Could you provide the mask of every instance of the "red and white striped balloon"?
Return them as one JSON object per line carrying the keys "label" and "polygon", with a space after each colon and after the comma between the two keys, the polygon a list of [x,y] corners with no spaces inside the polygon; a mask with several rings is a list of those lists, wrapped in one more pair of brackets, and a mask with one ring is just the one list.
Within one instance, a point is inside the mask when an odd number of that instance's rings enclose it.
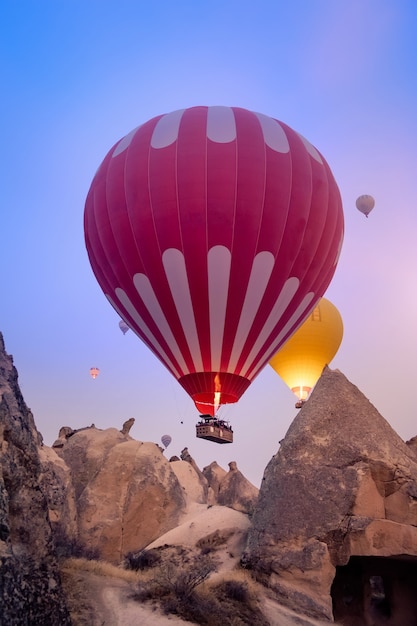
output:
{"label": "red and white striped balloon", "polygon": [[343,240],[343,213],[339,190],[325,159],[308,141],[280,121],[240,108],[214,106],[190,108],[155,117],[126,135],[108,153],[94,177],[86,200],[84,221],[86,245],[93,272],[114,309],[158,357],[198,405],[211,407],[205,412],[213,414],[219,405],[237,401],[260,371],[322,297],[333,276]]}

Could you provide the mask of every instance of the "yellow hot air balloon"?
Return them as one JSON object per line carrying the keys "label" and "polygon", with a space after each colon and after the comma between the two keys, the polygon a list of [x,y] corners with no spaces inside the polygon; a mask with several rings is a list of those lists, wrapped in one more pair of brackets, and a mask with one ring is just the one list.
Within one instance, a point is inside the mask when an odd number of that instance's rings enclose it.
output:
{"label": "yellow hot air balloon", "polygon": [[287,385],[299,399],[296,405],[298,409],[307,398],[311,390],[321,375],[324,367],[329,364],[334,357],[341,343],[343,335],[343,324],[341,316],[338,310],[329,300],[322,298],[309,316],[278,352],[272,358],[269,363]]}

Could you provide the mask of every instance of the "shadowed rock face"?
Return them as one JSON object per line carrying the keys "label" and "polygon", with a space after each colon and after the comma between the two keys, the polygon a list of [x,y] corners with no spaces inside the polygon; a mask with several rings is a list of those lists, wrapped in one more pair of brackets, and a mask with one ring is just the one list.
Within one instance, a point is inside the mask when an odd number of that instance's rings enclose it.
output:
{"label": "shadowed rock face", "polygon": [[310,398],[293,421],[279,450],[266,468],[249,536],[245,559],[248,565],[263,573],[282,601],[313,616],[332,618],[332,600],[330,592],[336,566],[345,566],[353,555],[381,557],[405,554],[417,557],[417,460],[412,448],[407,446],[361,392],[339,372],[325,369]]}
{"label": "shadowed rock face", "polygon": [[51,626],[64,626],[70,623],[60,583],[53,544],[51,528],[48,518],[48,505],[41,486],[41,467],[38,450],[41,443],[41,438],[35,427],[33,417],[23,399],[18,383],[18,376],[11,357],[6,354],[3,339],[0,333],[0,443],[1,447],[0,466],[0,623],[10,626],[25,624],[43,624]]}
{"label": "shadowed rock face", "polygon": [[71,552],[70,547],[78,544],[77,511],[74,490],[70,470],[63,460],[59,457],[53,449],[43,445],[39,450],[41,466],[40,484],[48,503],[48,514],[54,536],[58,556],[67,556]]}

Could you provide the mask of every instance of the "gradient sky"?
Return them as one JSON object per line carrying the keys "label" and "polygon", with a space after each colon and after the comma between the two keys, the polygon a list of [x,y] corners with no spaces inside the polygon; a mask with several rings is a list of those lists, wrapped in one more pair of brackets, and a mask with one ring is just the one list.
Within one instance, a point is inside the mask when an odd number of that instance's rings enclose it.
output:
{"label": "gradient sky", "polygon": [[[91,270],[84,245],[83,216],[85,198],[95,171],[110,147],[130,130],[156,115],[195,105],[240,106],[275,117],[305,136],[326,158],[340,187],[345,213],[345,240],[336,274],[325,295],[338,307],[344,322],[344,340],[330,367],[340,369],[366,396],[405,441],[417,434],[415,405],[417,337],[417,10],[416,0],[257,0],[164,1],[90,0],[3,0],[0,8],[1,118],[1,277],[0,330],[19,373],[20,386],[46,444],[51,445],[63,425],[79,428],[93,423],[99,428],[118,427],[131,416],[136,420],[130,434],[137,440],[158,442],[166,432],[173,438],[167,457],[187,447],[201,469],[215,459],[225,470],[233,460],[248,479],[259,487],[264,470],[296,414],[295,397],[268,365],[237,404],[224,409],[235,430],[235,444],[221,446],[194,438],[196,414],[192,400],[132,331],[123,336],[118,327],[119,319],[103,295]],[[376,205],[368,220],[354,208],[356,197],[364,193],[375,196]],[[100,376],[94,382],[88,374],[91,366],[100,367]]]}

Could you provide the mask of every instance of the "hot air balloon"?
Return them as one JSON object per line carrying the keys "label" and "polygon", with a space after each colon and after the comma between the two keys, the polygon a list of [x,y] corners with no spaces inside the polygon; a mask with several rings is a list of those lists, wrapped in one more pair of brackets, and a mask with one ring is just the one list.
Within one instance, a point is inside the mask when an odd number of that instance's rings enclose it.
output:
{"label": "hot air balloon", "polygon": [[172,440],[171,436],[169,435],[164,435],[161,437],[161,441],[165,448],[167,448],[170,444]]}
{"label": "hot air balloon", "polygon": [[322,297],[335,271],[343,239],[343,213],[339,190],[325,159],[309,142],[282,122],[241,108],[200,106],[160,115],[137,127],[113,146],[98,169],[86,198],[84,217],[85,244],[93,271],[110,304],[168,369],[194,401],[208,407],[205,412],[215,416],[219,406],[237,401],[260,371]]}
{"label": "hot air balloon", "polygon": [[91,367],[93,368],[90,368],[90,374],[93,379],[96,379],[99,374],[100,371],[99,368],[95,367]]}
{"label": "hot air balloon", "polygon": [[370,195],[365,194],[358,197],[356,201],[356,205],[357,209],[367,217],[374,207],[375,206],[375,202],[374,198]]}
{"label": "hot air balloon", "polygon": [[129,327],[124,320],[121,320],[119,323],[119,327],[123,334],[124,335],[129,331]]}
{"label": "hot air balloon", "polygon": [[270,359],[270,364],[288,386],[298,398],[300,402],[296,404],[297,409],[306,400],[310,392],[320,377],[324,367],[333,359],[341,343],[343,335],[343,323],[339,310],[328,300],[323,297],[300,327],[277,353]]}

